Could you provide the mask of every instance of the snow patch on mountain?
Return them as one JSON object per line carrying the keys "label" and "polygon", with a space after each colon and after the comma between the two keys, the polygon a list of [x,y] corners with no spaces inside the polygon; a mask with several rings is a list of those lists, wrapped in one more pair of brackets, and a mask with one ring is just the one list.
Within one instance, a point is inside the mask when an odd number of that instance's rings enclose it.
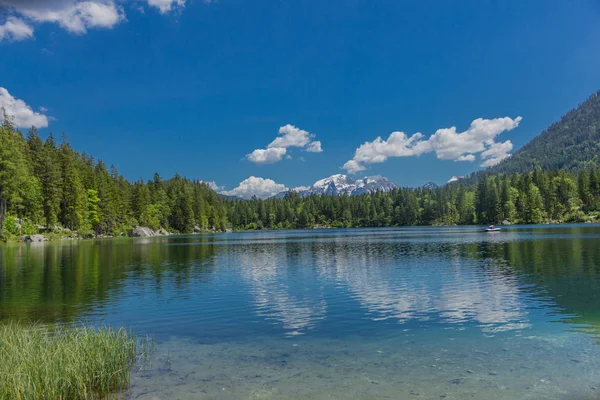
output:
{"label": "snow patch on mountain", "polygon": [[463,176],[452,176],[447,182],[447,184],[458,181],[459,180],[465,177]]}
{"label": "snow patch on mountain", "polygon": [[[305,188],[297,188],[292,190],[304,197],[312,195],[347,195],[354,196],[367,193],[382,192],[389,192],[399,187],[383,176],[374,176],[364,177],[360,179],[354,179],[342,174],[336,174],[329,177],[316,181],[311,187]],[[274,197],[284,197],[286,192],[283,192]]]}

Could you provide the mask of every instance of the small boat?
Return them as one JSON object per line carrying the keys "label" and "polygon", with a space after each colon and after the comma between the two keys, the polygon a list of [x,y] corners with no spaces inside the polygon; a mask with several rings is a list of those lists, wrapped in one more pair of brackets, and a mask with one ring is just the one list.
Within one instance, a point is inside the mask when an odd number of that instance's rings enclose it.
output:
{"label": "small boat", "polygon": [[500,228],[493,226],[495,225],[490,225],[489,227],[484,230],[487,232],[493,232],[500,231]]}

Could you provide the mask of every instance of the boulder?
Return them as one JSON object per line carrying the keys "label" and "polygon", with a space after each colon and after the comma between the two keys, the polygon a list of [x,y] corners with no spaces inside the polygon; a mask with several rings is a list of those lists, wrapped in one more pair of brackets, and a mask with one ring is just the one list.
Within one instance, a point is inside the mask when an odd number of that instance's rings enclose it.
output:
{"label": "boulder", "polygon": [[163,228],[161,228],[154,233],[158,236],[168,236],[171,234]]}
{"label": "boulder", "polygon": [[131,235],[131,236],[136,237],[151,237],[156,236],[156,233],[149,228],[147,227],[143,227],[137,226],[133,231]]}
{"label": "boulder", "polygon": [[201,233],[202,231],[202,230],[199,226],[195,225],[197,226],[194,226],[193,231],[193,233]]}
{"label": "boulder", "polygon": [[511,222],[507,220],[504,220],[500,223],[503,225],[511,225]]}
{"label": "boulder", "polygon": [[25,242],[37,243],[47,241],[48,239],[42,235],[26,235],[21,238],[22,241]]}

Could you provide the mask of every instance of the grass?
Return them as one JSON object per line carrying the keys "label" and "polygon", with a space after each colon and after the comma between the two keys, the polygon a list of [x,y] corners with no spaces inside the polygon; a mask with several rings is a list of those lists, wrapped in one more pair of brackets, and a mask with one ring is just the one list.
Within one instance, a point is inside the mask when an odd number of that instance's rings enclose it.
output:
{"label": "grass", "polygon": [[[53,326],[33,325],[23,325],[15,322],[0,325],[0,399],[66,399],[70,400],[85,399],[102,399],[118,391],[129,387],[131,367],[136,363],[136,339],[124,329],[98,328],[65,328]],[[144,358],[148,355],[143,351]]]}

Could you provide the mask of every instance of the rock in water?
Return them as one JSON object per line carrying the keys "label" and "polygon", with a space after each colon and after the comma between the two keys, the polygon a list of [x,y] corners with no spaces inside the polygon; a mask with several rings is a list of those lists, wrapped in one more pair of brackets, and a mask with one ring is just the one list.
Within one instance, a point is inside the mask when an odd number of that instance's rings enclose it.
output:
{"label": "rock in water", "polygon": [[24,236],[20,239],[24,242],[43,242],[48,240],[47,238],[42,235],[26,235],[28,236]]}
{"label": "rock in water", "polygon": [[171,235],[170,233],[163,228],[160,228],[159,230],[154,233],[158,236],[167,236]]}
{"label": "rock in water", "polygon": [[133,230],[132,235],[134,237],[150,237],[157,236],[157,234],[149,228],[147,227],[142,227],[138,226]]}

